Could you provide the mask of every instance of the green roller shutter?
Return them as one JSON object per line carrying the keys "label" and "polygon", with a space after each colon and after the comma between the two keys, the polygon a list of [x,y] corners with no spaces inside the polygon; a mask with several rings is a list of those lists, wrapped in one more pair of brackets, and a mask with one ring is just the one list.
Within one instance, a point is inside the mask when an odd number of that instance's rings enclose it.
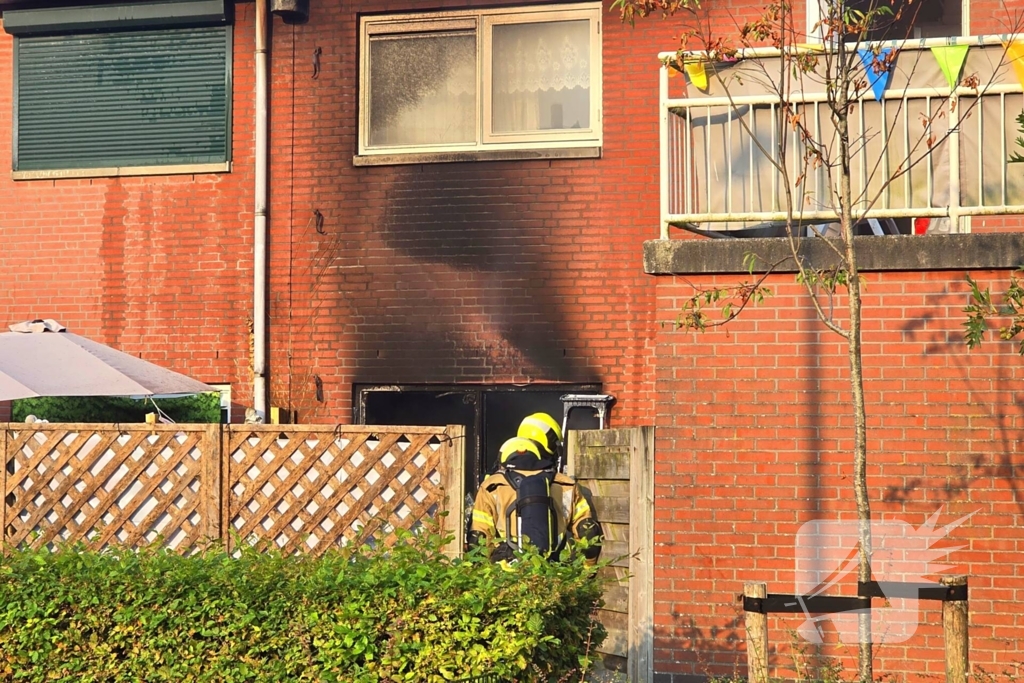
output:
{"label": "green roller shutter", "polygon": [[230,31],[228,26],[67,35],[16,37],[15,53],[15,136],[14,171],[26,171],[226,163],[230,157]]}

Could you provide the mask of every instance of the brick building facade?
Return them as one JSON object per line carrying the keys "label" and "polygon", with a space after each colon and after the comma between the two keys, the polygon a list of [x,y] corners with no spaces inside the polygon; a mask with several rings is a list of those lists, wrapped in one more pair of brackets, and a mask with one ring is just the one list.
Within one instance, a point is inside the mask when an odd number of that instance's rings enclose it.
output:
{"label": "brick building facade", "polygon": [[[602,144],[599,158],[510,159],[477,162],[358,165],[360,14],[455,9],[453,3],[312,1],[307,24],[273,22],[271,43],[268,286],[269,400],[305,423],[347,423],[359,417],[360,387],[587,387],[616,395],[611,426],[656,425],[655,673],[664,682],[735,672],[742,666],[742,614],[736,599],[746,581],[767,581],[772,591],[788,592],[793,584],[793,538],[804,521],[853,513],[846,358],[838,340],[819,325],[792,275],[772,275],[773,298],[724,329],[695,336],[672,325],[692,285],[727,284],[747,277],[738,257],[715,270],[686,264],[688,240],[673,240],[674,266],[652,257],[659,215],[657,52],[678,45],[679,23],[653,18],[625,26],[606,6],[602,14]],[[74,331],[211,383],[230,384],[236,404],[251,403],[254,185],[254,4],[235,3],[232,24],[231,172],[22,180],[0,175],[0,322],[53,316]],[[962,243],[905,237],[893,255],[869,272],[865,314],[865,354],[873,509],[918,524],[943,505],[942,523],[974,513],[949,539],[958,549],[949,562],[971,577],[972,661],[997,675],[1020,660],[1024,621],[1016,607],[1024,591],[1018,556],[1024,547],[1018,449],[1024,425],[1014,386],[1024,375],[1015,346],[992,341],[971,353],[961,343],[967,272],[998,287],[1024,255],[1016,218],[977,219]],[[930,607],[909,643],[880,647],[875,672],[918,677],[942,675],[941,621]],[[970,4],[972,33],[1003,33],[1009,20],[1002,3],[976,1]],[[756,1],[711,2],[712,13],[727,26],[753,14]],[[12,70],[0,67],[0,132],[13,128]],[[914,250],[947,255],[953,248],[968,251],[970,259],[923,267]],[[789,637],[772,638],[779,674],[793,670]],[[13,63],[13,39],[0,33],[0,65]],[[777,617],[769,625],[776,636],[800,625],[799,619]],[[12,135],[2,134],[0,160],[12,159]],[[836,646],[828,652],[847,659],[855,648]]]}

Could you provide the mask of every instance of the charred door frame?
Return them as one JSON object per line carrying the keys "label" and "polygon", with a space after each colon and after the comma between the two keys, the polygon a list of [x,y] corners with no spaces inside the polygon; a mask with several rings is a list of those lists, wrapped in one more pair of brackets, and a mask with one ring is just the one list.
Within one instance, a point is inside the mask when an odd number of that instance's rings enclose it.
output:
{"label": "charred door frame", "polygon": [[[471,449],[474,456],[471,462],[467,462],[466,467],[472,474],[472,482],[480,482],[483,473],[482,446],[484,421],[483,398],[484,393],[550,392],[559,391],[566,393],[599,393],[603,390],[599,383],[548,383],[524,385],[506,384],[377,384],[353,385],[353,424],[365,424],[367,394],[374,392],[426,392],[463,394],[472,399],[466,402],[474,406],[473,441],[467,444],[467,454]],[[562,415],[555,415],[556,419],[560,420]]]}

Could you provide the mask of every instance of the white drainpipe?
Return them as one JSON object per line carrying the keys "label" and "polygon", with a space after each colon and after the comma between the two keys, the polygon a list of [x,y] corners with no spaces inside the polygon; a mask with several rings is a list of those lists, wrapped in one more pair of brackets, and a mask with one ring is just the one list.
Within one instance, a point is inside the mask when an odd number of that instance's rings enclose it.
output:
{"label": "white drainpipe", "polygon": [[268,0],[256,0],[255,75],[256,84],[255,97],[255,170],[254,251],[253,350],[253,404],[257,414],[265,420],[267,416],[266,371],[266,344],[267,258],[266,251],[267,229],[268,165],[268,51],[267,47],[269,14],[268,9]]}

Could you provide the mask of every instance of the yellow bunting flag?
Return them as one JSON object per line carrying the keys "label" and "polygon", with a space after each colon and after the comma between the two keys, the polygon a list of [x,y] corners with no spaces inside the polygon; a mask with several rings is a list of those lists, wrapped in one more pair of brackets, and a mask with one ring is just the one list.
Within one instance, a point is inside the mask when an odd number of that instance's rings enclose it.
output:
{"label": "yellow bunting flag", "polygon": [[799,43],[795,46],[797,50],[803,52],[820,53],[824,53],[826,47],[821,43]]}
{"label": "yellow bunting flag", "polygon": [[944,75],[950,88],[955,88],[958,81],[969,49],[967,45],[955,45],[951,46],[940,46],[932,47],[931,51]]}
{"label": "yellow bunting flag", "polygon": [[700,90],[707,90],[708,86],[708,80],[703,62],[685,62],[684,66],[686,73],[689,78],[690,82]]}
{"label": "yellow bunting flag", "polygon": [[1024,41],[1020,40],[1014,40],[1009,43],[1003,43],[1006,52],[1007,58],[1015,71],[1017,78],[1022,87],[1024,87]]}

